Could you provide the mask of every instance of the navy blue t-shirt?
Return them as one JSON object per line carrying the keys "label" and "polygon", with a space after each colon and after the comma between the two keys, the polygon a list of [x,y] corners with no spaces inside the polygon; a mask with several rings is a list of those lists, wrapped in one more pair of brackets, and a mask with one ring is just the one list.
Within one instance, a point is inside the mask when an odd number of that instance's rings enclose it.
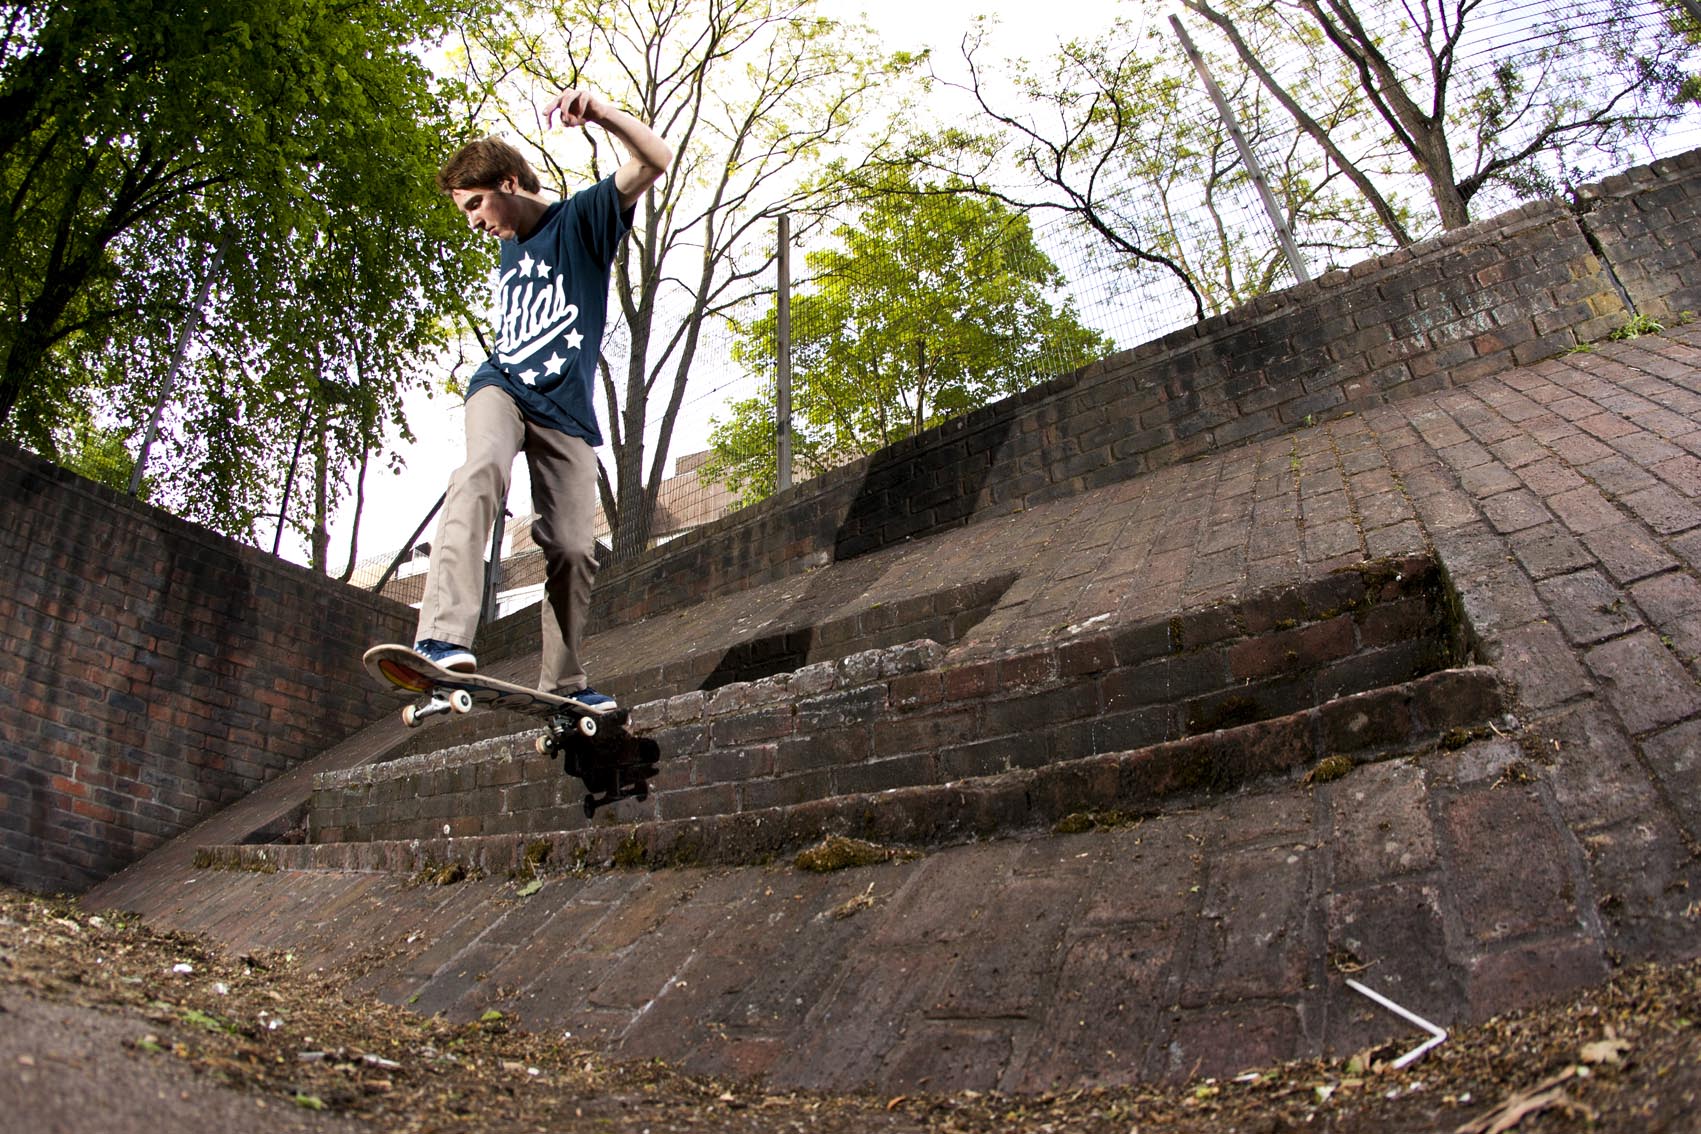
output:
{"label": "navy blue t-shirt", "polygon": [[581,438],[596,447],[603,443],[593,401],[596,365],[606,322],[610,270],[619,241],[632,225],[632,211],[623,208],[612,176],[547,208],[536,230],[523,241],[502,240],[495,292],[496,346],[491,356],[472,374],[467,396],[487,385],[499,385],[515,399],[527,419]]}

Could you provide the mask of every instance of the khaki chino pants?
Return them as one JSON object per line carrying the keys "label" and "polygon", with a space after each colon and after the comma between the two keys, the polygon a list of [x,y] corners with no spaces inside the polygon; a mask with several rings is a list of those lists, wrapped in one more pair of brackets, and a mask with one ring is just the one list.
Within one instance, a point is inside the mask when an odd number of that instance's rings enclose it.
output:
{"label": "khaki chino pants", "polygon": [[432,638],[470,647],[477,631],[485,578],[485,551],[498,507],[505,503],[515,457],[524,451],[530,471],[534,509],[538,514],[531,535],[545,556],[545,600],[542,604],[542,664],[538,688],[548,691],[575,691],[588,685],[580,650],[597,565],[593,535],[597,466],[593,448],[585,440],[526,420],[511,397],[496,386],[479,389],[466,403],[466,461],[451,477],[436,533],[416,638]]}

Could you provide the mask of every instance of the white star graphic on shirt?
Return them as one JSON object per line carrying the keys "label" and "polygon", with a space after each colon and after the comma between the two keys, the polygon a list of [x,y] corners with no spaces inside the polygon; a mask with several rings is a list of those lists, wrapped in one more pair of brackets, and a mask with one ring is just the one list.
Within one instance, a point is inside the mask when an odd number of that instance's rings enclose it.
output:
{"label": "white star graphic on shirt", "polygon": [[564,336],[564,343],[571,349],[579,350],[583,339],[583,335],[575,330],[570,332]]}
{"label": "white star graphic on shirt", "polygon": [[554,352],[544,363],[545,373],[552,375],[556,375],[560,373],[566,361],[558,352]]}
{"label": "white star graphic on shirt", "polygon": [[527,386],[535,386],[536,380],[540,373],[537,369],[529,369],[520,373],[520,377]]}
{"label": "white star graphic on shirt", "polygon": [[532,275],[533,269],[535,262],[527,252],[518,263],[519,270],[521,277],[528,277]]}
{"label": "white star graphic on shirt", "polygon": [[536,276],[541,279],[545,279],[550,275],[551,269],[551,265],[540,260],[537,260],[534,271]]}

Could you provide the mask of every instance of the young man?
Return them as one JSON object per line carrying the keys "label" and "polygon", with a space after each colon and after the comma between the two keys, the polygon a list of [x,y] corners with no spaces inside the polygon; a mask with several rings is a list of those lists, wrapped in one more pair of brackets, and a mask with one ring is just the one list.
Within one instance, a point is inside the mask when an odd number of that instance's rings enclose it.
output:
{"label": "young man", "polygon": [[475,229],[501,239],[500,265],[495,288],[496,348],[471,377],[466,404],[466,463],[452,475],[440,519],[416,635],[416,650],[447,668],[471,672],[477,661],[469,647],[477,629],[484,583],[484,546],[506,496],[514,457],[526,453],[537,513],[531,535],[544,553],[546,569],[540,689],[566,695],[599,712],[612,711],[616,702],[591,688],[579,653],[595,570],[593,527],[597,466],[593,448],[603,443],[593,403],[595,369],[605,324],[610,270],[619,241],[630,228],[636,201],[660,178],[672,159],[670,147],[647,126],[585,90],[566,90],[543,109],[546,127],[557,116],[563,129],[594,122],[621,143],[628,156],[612,176],[561,201],[549,201],[524,156],[503,141],[488,138],[465,145],[439,171],[437,181]]}

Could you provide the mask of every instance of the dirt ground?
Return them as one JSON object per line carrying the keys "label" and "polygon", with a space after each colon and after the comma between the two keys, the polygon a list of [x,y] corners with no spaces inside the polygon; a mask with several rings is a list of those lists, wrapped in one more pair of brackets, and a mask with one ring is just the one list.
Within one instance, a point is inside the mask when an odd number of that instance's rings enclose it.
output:
{"label": "dirt ground", "polygon": [[592,1131],[669,1132],[907,1131],[1276,1134],[1287,1131],[1376,1132],[1677,1134],[1701,1129],[1701,964],[1625,970],[1612,983],[1571,1000],[1459,1031],[1403,1071],[1385,1065],[1421,1039],[1339,1060],[1283,1064],[1227,1081],[1038,1096],[984,1094],[881,1096],[796,1093],[687,1076],[658,1063],[616,1064],[559,1036],[527,1033],[499,1015],[458,1027],[341,990],[280,954],[228,956],[198,938],[154,931],[119,913],[92,915],[72,903],[0,889],[0,1111],[41,1132],[222,1131]]}

